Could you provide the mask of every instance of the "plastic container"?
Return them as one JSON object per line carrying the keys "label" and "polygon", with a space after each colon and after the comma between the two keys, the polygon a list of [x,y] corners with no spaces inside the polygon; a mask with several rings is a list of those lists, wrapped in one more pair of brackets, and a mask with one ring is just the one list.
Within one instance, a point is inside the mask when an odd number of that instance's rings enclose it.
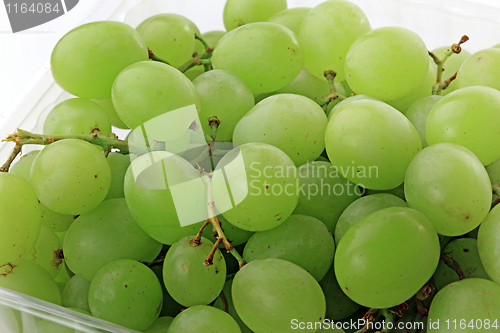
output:
{"label": "plastic container", "polygon": [[[401,26],[412,30],[421,36],[429,50],[457,42],[464,33],[470,37],[470,41],[465,44],[464,49],[473,52],[489,47],[500,42],[500,8],[481,4],[490,0],[351,0],[363,9],[368,17],[373,28],[384,26]],[[224,30],[222,16],[225,0],[129,0],[117,1],[101,0],[95,5],[82,22],[77,22],[76,26],[88,22],[107,19],[125,22],[134,27],[146,18],[157,13],[168,12],[178,13],[187,17],[196,23],[202,33],[211,30]],[[36,333],[33,323],[34,316],[58,323],[80,332],[136,332],[131,330],[91,317],[12,291],[0,288],[0,332],[16,332]],[[48,61],[38,72],[25,89],[23,95],[4,114],[0,115],[0,139],[5,137],[19,128],[41,134],[45,118],[50,110],[58,103],[73,96],[64,91],[53,81]],[[8,329],[6,325],[9,308],[22,311],[23,330],[17,332],[14,328]],[[324,0],[288,0],[289,7],[314,7]],[[0,165],[7,159],[13,148],[13,143],[0,143]],[[40,147],[32,146],[23,148],[23,153]],[[122,138],[125,132],[116,131]]]}

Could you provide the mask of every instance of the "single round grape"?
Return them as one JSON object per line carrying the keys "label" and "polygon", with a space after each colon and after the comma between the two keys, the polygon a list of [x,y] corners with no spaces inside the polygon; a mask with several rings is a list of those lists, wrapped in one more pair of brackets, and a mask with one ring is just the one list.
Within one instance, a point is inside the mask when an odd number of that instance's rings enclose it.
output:
{"label": "single round grape", "polygon": [[130,259],[146,261],[151,261],[158,255],[163,245],[156,241],[143,231],[134,220],[123,197],[105,201],[94,210],[85,214],[80,215],[70,227],[65,238],[63,247],[66,263],[73,272],[83,278],[91,281],[99,270],[107,264],[119,259]]}
{"label": "single round grape", "polygon": [[395,188],[403,182],[406,170],[412,159],[421,148],[420,138],[415,128],[405,116],[392,107],[382,102],[365,99],[361,99],[344,105],[335,111],[328,124],[325,137],[326,149],[331,163],[338,168],[341,175],[351,181],[366,188],[382,190]]}
{"label": "single round grape", "polygon": [[426,139],[429,145],[431,145],[442,142],[450,142],[458,144],[465,147],[473,152],[481,161],[483,165],[487,165],[493,162],[500,157],[500,136],[490,135],[495,132],[500,125],[500,112],[497,111],[500,107],[500,91],[488,87],[474,86],[460,89],[442,98],[433,108],[428,117],[426,125]]}
{"label": "single round grape", "polygon": [[176,69],[163,63],[151,61],[142,61],[134,64],[124,69],[117,77],[112,88],[112,100],[116,111],[121,120],[128,126],[133,129],[154,118],[170,111],[178,109],[182,107],[194,104],[199,108],[200,102],[197,92],[190,80],[184,75]]}
{"label": "single round grape", "polygon": [[127,129],[129,128],[119,117],[114,108],[111,98],[106,98],[108,99],[101,99],[91,100],[93,101],[101,106],[105,111],[111,123],[111,125],[121,129]]}
{"label": "single round grape", "polygon": [[277,13],[286,9],[287,8],[287,4],[286,0],[228,0],[225,4],[223,15],[224,26],[228,32],[240,26],[255,22],[264,22]]}
{"label": "single round grape", "polygon": [[262,22],[247,24],[229,32],[220,39],[213,53],[212,64],[214,69],[226,69],[241,77],[250,87],[255,95],[278,90],[293,81],[300,71],[303,65],[304,54],[294,33],[283,26],[275,23]]}
{"label": "single round grape", "polygon": [[377,98],[376,98],[366,95],[358,94],[360,95],[357,95],[351,96],[341,101],[332,108],[328,114],[327,112],[328,120],[330,120],[336,110],[340,108],[342,106],[349,103],[362,99],[366,99],[371,100],[378,101],[382,102]]}
{"label": "single round grape", "polygon": [[216,116],[221,123],[217,131],[216,141],[231,141],[233,137],[233,132],[235,127],[238,122],[255,104],[254,97],[250,88],[241,78],[229,71],[225,70],[212,70],[202,74],[193,81],[194,86],[201,100],[201,109],[199,115],[203,131],[209,135],[211,134],[211,128],[209,125],[208,118]]}
{"label": "single round grape", "polygon": [[485,167],[490,179],[492,185],[499,184],[500,184],[500,159],[497,159],[496,161],[490,164]]}
{"label": "single round grape", "polygon": [[[228,313],[238,324],[240,328],[242,333],[254,333],[243,322],[236,311],[232,297],[232,289],[233,279],[228,279],[224,285],[223,292],[227,303]],[[213,306],[219,309],[224,310],[224,302],[220,295],[213,304]]]}
{"label": "single round grape", "polygon": [[111,123],[107,114],[101,106],[90,100],[78,98],[74,98],[63,101],[53,108],[48,115],[44,123],[43,134],[48,135],[75,135],[90,134],[94,128],[99,128],[102,134],[107,135],[111,133]]}
{"label": "single round grape", "polygon": [[357,39],[350,48],[345,59],[345,73],[348,84],[358,94],[367,94],[385,101],[393,100],[404,96],[418,87],[428,71],[429,64],[427,48],[422,40],[416,33],[401,27],[382,27],[371,31]]}
{"label": "single round grape", "polygon": [[430,96],[422,97],[409,106],[409,107],[406,111],[405,115],[415,127],[421,139],[422,145],[423,148],[427,147],[427,143],[426,139],[425,134],[426,125],[428,116],[432,109],[436,104],[436,103],[442,99],[442,96],[436,95],[432,95]]}
{"label": "single round grape", "polygon": [[480,226],[477,237],[477,243],[479,255],[486,271],[491,279],[495,282],[500,283],[500,263],[498,259],[500,254],[500,205],[496,205],[489,213]]}
{"label": "single round grape", "polygon": [[104,200],[109,190],[111,179],[111,172],[106,158],[90,143],[76,139],[65,139],[51,144],[43,149],[34,160],[31,170],[31,184],[40,202],[48,208],[60,214],[73,215],[83,214],[92,210]]}
{"label": "single round grape", "polygon": [[88,302],[89,290],[91,282],[78,276],[79,275],[74,275],[68,282],[65,287],[62,293],[62,306],[69,308],[75,308],[83,310],[90,312],[89,304]]}
{"label": "single round grape", "polygon": [[160,317],[157,319],[155,321],[149,328],[144,331],[144,333],[165,333],[167,332],[169,327],[173,321],[174,319],[173,317],[163,316],[165,317]]}
{"label": "single round grape", "polygon": [[221,159],[216,168],[212,180],[212,193],[215,204],[218,209],[229,222],[241,229],[252,231],[260,231],[272,229],[285,221],[292,213],[298,202],[300,182],[297,169],[288,155],[277,148],[264,143],[248,143],[232,150]]}
{"label": "single round grape", "polygon": [[129,155],[124,155],[117,153],[111,152],[107,157],[111,172],[111,180],[110,189],[105,199],[106,200],[116,198],[124,198],[124,181],[125,175],[131,162]]}
{"label": "single round grape", "polygon": [[49,273],[54,278],[57,276],[62,266],[61,265],[63,261],[62,250],[62,243],[54,232],[45,225],[41,225],[40,234],[32,250],[26,255],[26,259],[30,259],[39,265]]}
{"label": "single round grape", "polygon": [[386,308],[398,305],[412,297],[431,277],[438,265],[440,250],[438,237],[432,225],[424,215],[412,209],[404,207],[391,207],[380,210],[368,215],[353,225],[345,234],[338,245],[334,262],[335,275],[344,293],[357,303],[372,308]]}
{"label": "single round grape", "polygon": [[[443,254],[450,258],[454,259],[456,263],[460,266],[465,278],[480,278],[490,280],[484,268],[478,253],[477,240],[472,238],[463,238],[459,239],[456,239],[447,244],[443,251]],[[455,270],[451,268],[442,261],[441,260],[433,276],[435,286],[437,290],[440,290],[447,285],[455,281],[459,281],[459,277]]]}
{"label": "single round grape", "polygon": [[440,143],[428,147],[421,151],[413,160],[408,168],[405,179],[405,195],[409,207],[416,209],[428,217],[439,234],[447,236],[457,236],[469,232],[478,226],[486,216],[490,208],[492,197],[491,186],[487,173],[478,158],[464,147],[451,143]]}
{"label": "single round grape", "polygon": [[163,269],[163,274],[165,285],[167,290],[174,300],[183,305],[189,307],[196,305],[206,305],[213,301],[220,293],[224,286],[226,273],[226,264],[219,250],[216,251],[213,258],[213,265],[207,266],[204,263],[213,248],[214,244],[202,236],[200,244],[192,242],[194,235],[182,238],[170,247],[165,258]]}
{"label": "single round grape", "polygon": [[381,193],[379,194],[372,194],[358,199],[351,204],[344,210],[339,218],[334,231],[335,243],[338,245],[345,233],[357,222],[373,212],[390,207],[408,207],[407,203],[403,200],[391,194]]}
{"label": "single round grape", "polygon": [[142,331],[150,327],[158,317],[161,309],[162,301],[162,295],[160,283],[153,272],[145,265],[136,261],[127,259],[123,259],[114,261],[101,268],[92,281],[89,290],[89,306],[93,316],[133,329]]}
{"label": "single round grape", "polygon": [[456,89],[473,86],[485,86],[500,90],[500,81],[497,75],[493,74],[500,70],[500,49],[496,48],[488,48],[479,51],[473,54],[462,63],[458,72],[455,82]]}
{"label": "single round grape", "polygon": [[72,30],[62,37],[52,51],[51,60],[51,69],[55,80],[62,88],[70,93],[79,97],[93,99],[102,99],[111,97],[111,89],[113,82],[119,73],[126,67],[134,63],[148,59],[148,51],[146,45],[138,33],[132,28],[124,23],[113,21],[100,21],[82,25]]}
{"label": "single round grape", "polygon": [[324,112],[318,104],[306,97],[293,94],[280,94],[269,97],[255,105],[236,125],[233,135],[233,142],[237,145],[253,142],[262,142],[275,146],[287,154],[297,166],[316,159],[324,149],[324,133],[328,122]]}
{"label": "single round grape", "polygon": [[350,204],[361,196],[362,192],[356,185],[347,180],[339,174],[338,169],[329,162],[316,161],[309,162],[299,167],[299,173],[302,191],[299,191],[299,200],[293,214],[301,214],[311,216],[318,219],[326,225],[331,234],[333,234],[337,222],[341,214]]}
{"label": "single round grape", "polygon": [[[247,243],[244,250],[243,257],[249,262],[257,259],[272,258],[280,258],[291,262],[301,267],[307,271],[318,281],[323,278],[332,264],[335,251],[335,244],[330,233],[324,224],[320,221],[312,217],[304,215],[292,215],[277,227],[270,230],[258,232],[251,237]],[[319,252],[322,256],[318,256]]]}
{"label": "single round grape", "polygon": [[344,67],[344,63],[349,49],[355,40],[369,32],[371,28],[367,18],[361,9],[353,3],[343,0],[336,0],[332,1],[326,1],[313,8],[306,17],[300,29],[299,39],[304,50],[305,58],[304,62],[305,66],[311,74],[323,79],[324,71],[329,70],[336,72],[336,80],[341,81],[345,80]]}
{"label": "single round grape", "polygon": [[[456,73],[457,73],[462,64],[471,56],[471,53],[466,50],[465,51],[462,46],[460,53],[454,53],[449,57],[447,58],[442,75],[443,80],[449,79],[451,77]],[[432,50],[432,53],[438,57],[439,59],[443,59],[444,56],[450,48],[449,46],[444,46]],[[457,90],[457,80],[453,80],[446,89],[441,91],[441,95],[444,96],[453,91]],[[436,68],[435,64],[433,68]]]}
{"label": "single round grape", "polygon": [[210,306],[200,305],[199,305],[188,308],[177,316],[175,318],[169,326],[168,333],[190,333],[207,332],[230,333],[242,333],[236,321],[227,313],[219,309]]}
{"label": "single round grape", "polygon": [[28,259],[22,259],[14,263],[10,263],[0,266],[0,287],[9,289],[49,302],[59,305],[61,305],[61,294],[56,284],[53,280],[50,274],[36,263]]}
{"label": "single round grape", "polygon": [[178,67],[190,60],[195,50],[195,35],[197,32],[192,27],[191,23],[181,15],[170,13],[156,15],[148,19],[143,26],[137,29],[149,49],[158,57],[166,61],[173,67]]}
{"label": "single round grape", "polygon": [[225,31],[215,30],[213,31],[209,31],[202,34],[201,36],[204,40],[210,47],[215,48],[215,47],[218,42],[226,33]]}
{"label": "single round grape", "polygon": [[306,7],[297,7],[295,8],[291,8],[283,10],[275,14],[268,19],[267,22],[275,23],[280,24],[286,27],[292,31],[298,36],[300,31],[301,26],[304,20],[312,8]]}
{"label": "single round grape", "polygon": [[[432,302],[430,307],[427,326],[429,331],[436,332],[442,332],[459,331],[463,333],[486,332],[490,332],[497,329],[498,321],[500,317],[500,286],[491,281],[475,278],[458,281],[450,284],[437,293]],[[456,317],[456,328],[452,322]],[[450,326],[446,326],[446,320],[449,320]],[[440,325],[436,325],[439,320]]]}
{"label": "single round grape", "polygon": [[236,310],[242,320],[251,330],[259,332],[280,332],[285,328],[289,328],[293,318],[301,322],[315,322],[324,320],[326,310],[325,297],[317,281],[302,268],[290,262],[275,258],[255,260],[244,266],[234,277],[232,289],[233,302]]}
{"label": "single round grape", "polygon": [[39,236],[41,225],[40,211],[38,201],[32,188],[28,182],[21,176],[11,173],[0,172],[0,212],[0,266],[16,261],[27,255],[34,246]]}

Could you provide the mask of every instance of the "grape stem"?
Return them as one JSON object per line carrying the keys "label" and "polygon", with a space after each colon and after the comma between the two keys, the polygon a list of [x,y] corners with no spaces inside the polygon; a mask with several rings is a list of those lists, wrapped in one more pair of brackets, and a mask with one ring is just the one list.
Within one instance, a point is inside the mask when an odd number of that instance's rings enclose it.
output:
{"label": "grape stem", "polygon": [[452,253],[452,251],[450,252],[445,253],[443,252],[440,256],[440,260],[442,261],[449,267],[455,271],[459,278],[459,280],[461,280],[465,279],[465,275],[457,261],[454,258],[447,256]]}
{"label": "grape stem", "polygon": [[228,301],[223,291],[221,291],[220,295],[223,305],[223,312],[224,310],[227,314],[228,312]]}
{"label": "grape stem", "polygon": [[183,73],[190,69],[191,68],[197,65],[202,65],[202,60],[211,58],[213,52],[213,48],[209,47],[207,47],[206,52],[201,55],[199,55],[196,53],[194,54],[192,59],[187,62],[183,65],[178,68],[177,69]]}
{"label": "grape stem", "polygon": [[170,65],[167,61],[163,59],[156,56],[151,49],[148,48],[148,52],[149,58],[150,59],[154,61],[165,63],[165,64]]}
{"label": "grape stem", "polygon": [[22,144],[16,142],[16,144],[11,154],[8,159],[0,168],[0,172],[8,172],[11,165],[15,159],[21,152],[22,148]]}
{"label": "grape stem", "polygon": [[365,322],[365,325],[359,330],[354,333],[364,333],[368,331],[369,322],[370,323],[371,323],[375,320],[378,315],[378,309],[369,309],[362,318]]}
{"label": "grape stem", "polygon": [[444,70],[444,64],[449,57],[453,54],[459,54],[461,51],[461,44],[462,44],[469,40],[468,36],[464,35],[457,44],[453,44],[450,48],[447,49],[445,54],[441,60],[429,50],[429,54],[437,66],[437,76],[436,83],[432,89],[432,95],[440,95],[441,91],[447,88],[453,79],[454,80],[456,78],[456,74],[454,75],[444,82],[442,82],[442,74]]}
{"label": "grape stem", "polygon": [[195,39],[200,41],[203,45],[205,49],[208,49],[209,47],[208,43],[200,36],[196,34],[195,35]]}
{"label": "grape stem", "polygon": [[334,80],[336,76],[335,72],[331,70],[324,71],[324,75],[328,82],[330,90],[330,94],[322,99],[319,103],[319,104],[323,109],[326,113],[328,106],[331,102],[338,99],[338,100],[342,100],[346,99],[346,97],[337,93],[334,83]]}

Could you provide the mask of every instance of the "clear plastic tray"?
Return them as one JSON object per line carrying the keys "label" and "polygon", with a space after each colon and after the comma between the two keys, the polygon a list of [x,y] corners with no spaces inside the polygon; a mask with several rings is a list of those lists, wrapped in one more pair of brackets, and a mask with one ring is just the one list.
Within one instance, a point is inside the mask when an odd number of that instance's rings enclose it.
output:
{"label": "clear plastic tray", "polygon": [[[368,17],[373,28],[384,26],[403,26],[419,34],[426,43],[429,50],[457,42],[465,34],[471,38],[464,46],[470,53],[500,43],[500,8],[478,3],[488,0],[351,0],[363,9]],[[82,22],[79,22],[74,26],[93,21],[107,19],[125,22],[134,27],[147,17],[162,12],[172,12],[186,16],[197,24],[201,32],[212,30],[224,30],[222,16],[225,0],[127,0],[119,1],[101,0],[95,5]],[[18,128],[34,132],[41,133],[45,118],[50,110],[58,103],[71,97],[54,82],[50,70],[49,61],[42,67],[24,90],[23,94],[17,100],[0,118],[0,138],[4,138]],[[49,320],[74,329],[78,332],[134,332],[134,331],[39,300],[15,292],[0,288],[0,332],[18,332],[14,330],[6,330],[2,322],[2,306],[21,311],[25,329],[20,332],[37,333],[32,324],[33,316]],[[289,7],[313,7],[324,0],[288,0]],[[13,143],[0,143],[0,161],[6,161],[13,147]],[[24,153],[38,147],[23,147]],[[122,137],[125,133],[115,129],[118,135]]]}

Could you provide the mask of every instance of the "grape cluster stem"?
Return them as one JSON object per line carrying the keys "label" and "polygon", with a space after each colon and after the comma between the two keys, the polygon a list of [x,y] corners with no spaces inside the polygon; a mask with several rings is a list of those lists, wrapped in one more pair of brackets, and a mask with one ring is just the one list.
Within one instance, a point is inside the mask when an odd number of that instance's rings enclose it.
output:
{"label": "grape cluster stem", "polygon": [[369,323],[373,323],[378,316],[378,313],[379,309],[369,309],[362,318],[365,322],[365,325],[359,330],[354,333],[363,333],[367,332]]}
{"label": "grape cluster stem", "polygon": [[[205,52],[201,55],[200,55],[196,53],[194,54],[192,59],[187,62],[183,65],[176,69],[183,73],[195,66],[204,64],[202,60],[209,59],[210,59],[212,55],[214,49],[210,47],[207,47]],[[211,63],[209,65],[211,68]]]}
{"label": "grape cluster stem", "polygon": [[223,291],[221,291],[220,296],[221,299],[223,304],[223,312],[224,310],[227,314],[228,312],[228,307],[229,309],[228,302],[228,301]]}
{"label": "grape cluster stem", "polygon": [[334,80],[336,76],[336,72],[335,72],[331,70],[327,70],[323,73],[328,82],[330,90],[330,94],[322,99],[319,103],[319,104],[323,109],[326,114],[328,106],[332,101],[337,100],[342,100],[346,99],[346,97],[342,95],[338,94],[334,84]]}
{"label": "grape cluster stem", "polygon": [[446,264],[449,267],[455,271],[459,278],[459,280],[461,280],[465,279],[465,275],[463,271],[457,261],[454,258],[447,256],[453,252],[448,252],[446,253],[442,253],[440,256],[440,260]]}
{"label": "grape cluster stem", "polygon": [[167,61],[163,59],[156,56],[150,48],[148,48],[148,52],[149,58],[150,59],[154,61],[165,63],[165,64],[170,65]]}

